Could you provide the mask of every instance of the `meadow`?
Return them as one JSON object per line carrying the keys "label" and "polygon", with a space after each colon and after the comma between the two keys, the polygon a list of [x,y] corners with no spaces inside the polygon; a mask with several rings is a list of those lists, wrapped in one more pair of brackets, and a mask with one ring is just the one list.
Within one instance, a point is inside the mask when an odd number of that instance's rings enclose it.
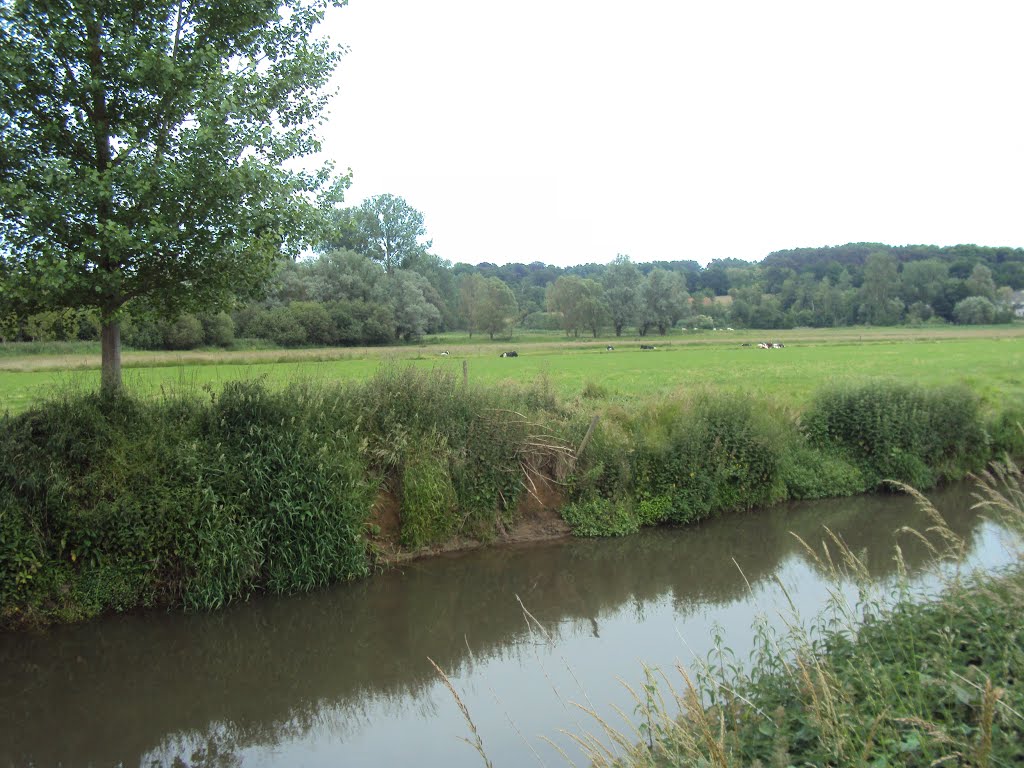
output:
{"label": "meadow", "polygon": [[[447,370],[461,376],[464,361],[472,383],[487,385],[542,383],[564,398],[616,402],[709,389],[729,393],[738,392],[800,410],[820,387],[878,379],[926,385],[964,385],[979,395],[984,409],[1024,403],[1024,324],[983,328],[875,328],[679,333],[667,337],[571,339],[559,334],[534,333],[499,342],[463,334],[443,334],[424,344],[375,348],[161,352],[124,352],[126,388],[141,397],[205,389],[219,390],[227,381],[261,379],[274,388],[301,381],[329,383],[369,379],[383,364],[399,362],[419,368]],[[98,352],[94,347],[38,348],[4,345],[0,350],[0,409],[18,413],[57,389],[88,390],[98,387]],[[761,339],[783,342],[785,349],[764,351],[755,346]],[[516,348],[519,358],[501,360],[499,353]],[[656,345],[655,351],[641,351],[640,342]]]}

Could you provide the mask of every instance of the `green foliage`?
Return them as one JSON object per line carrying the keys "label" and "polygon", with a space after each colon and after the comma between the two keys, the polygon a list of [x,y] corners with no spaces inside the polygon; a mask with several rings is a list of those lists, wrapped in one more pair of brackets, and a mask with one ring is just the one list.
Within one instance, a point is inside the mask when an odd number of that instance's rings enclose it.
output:
{"label": "green foliage", "polygon": [[256,590],[283,592],[309,589],[342,579],[365,575],[368,567],[363,531],[374,493],[355,439],[323,398],[298,388],[272,394],[260,383],[230,385],[211,401],[184,398],[148,403],[121,398],[116,402],[92,395],[64,397],[4,422],[0,438],[8,462],[0,469],[0,500],[5,541],[0,556],[0,592],[15,596],[18,611],[76,618],[158,602],[178,603],[191,608],[217,607]]}
{"label": "green foliage", "polygon": [[871,490],[862,471],[851,462],[827,449],[817,450],[797,439],[784,450],[780,464],[780,473],[789,497],[793,499],[814,499],[851,496]]}
{"label": "green foliage", "polygon": [[574,535],[581,537],[605,537],[629,535],[637,532],[642,525],[630,503],[601,498],[594,498],[589,500],[570,503],[562,511],[562,517],[570,526]]}
{"label": "green foliage", "polygon": [[966,325],[991,324],[996,320],[997,308],[988,297],[981,296],[970,296],[956,303],[953,310],[953,317],[957,323]]}
{"label": "green foliage", "polygon": [[213,314],[207,314],[200,317],[203,326],[204,338],[205,343],[210,346],[227,347],[231,346],[234,341],[235,324],[230,315],[225,312],[220,312]]}
{"label": "green foliage", "polygon": [[205,336],[202,322],[192,314],[184,314],[173,320],[162,324],[163,347],[168,349],[175,350],[181,350],[194,349],[202,344]]}
{"label": "green foliage", "polygon": [[882,382],[832,388],[819,393],[804,416],[803,425],[810,442],[819,447],[835,446],[859,466],[872,486],[884,479],[898,480],[922,488],[931,487],[939,479],[954,479],[981,468],[989,455],[988,437],[984,430],[977,397],[967,389],[956,387],[928,389],[894,383]]}
{"label": "green foliage", "polygon": [[447,446],[442,436],[428,433],[423,440],[406,455],[401,475],[401,544],[413,549],[440,543],[452,537],[460,527],[458,515],[456,494],[448,468]]}
{"label": "green foliage", "polygon": [[659,499],[658,507],[663,508],[665,498],[671,499],[668,520],[677,523],[690,523],[725,511],[746,509],[769,504],[783,497],[784,488],[779,470],[781,446],[778,423],[752,402],[735,397],[710,395],[697,398],[686,408],[679,405],[664,405],[637,421],[639,435],[633,460],[635,492],[641,501]]}
{"label": "green foliage", "polygon": [[[422,481],[424,446],[434,444],[433,451],[449,462],[444,474],[449,476],[457,504],[458,526],[453,532],[485,536],[493,535],[496,518],[511,521],[522,486],[522,444],[527,432],[527,423],[515,412],[525,396],[521,392],[464,388],[454,374],[449,372],[425,372],[412,368],[389,367],[383,369],[363,387],[355,390],[353,404],[368,442],[368,454],[382,472],[407,467],[412,458],[414,476]],[[446,521],[435,525],[416,522],[422,530],[451,530]],[[445,517],[449,514],[447,509],[437,508],[433,514]],[[403,494],[403,521],[406,513]]]}

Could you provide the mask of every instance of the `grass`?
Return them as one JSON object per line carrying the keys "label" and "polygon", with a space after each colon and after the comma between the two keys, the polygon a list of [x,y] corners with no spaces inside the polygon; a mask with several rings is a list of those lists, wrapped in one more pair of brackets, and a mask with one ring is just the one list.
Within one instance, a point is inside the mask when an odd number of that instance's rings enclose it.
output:
{"label": "grass", "polygon": [[[465,360],[473,382],[482,384],[527,383],[542,379],[563,397],[574,398],[584,395],[610,403],[645,396],[675,394],[697,388],[742,392],[800,408],[821,386],[870,379],[910,380],[925,385],[964,384],[981,396],[984,405],[1024,401],[1024,325],[984,329],[840,329],[773,332],[756,331],[706,332],[649,338],[658,348],[655,352],[639,350],[639,339],[566,339],[562,335],[537,333],[509,342],[493,343],[452,333],[415,346],[376,348],[125,353],[124,360],[126,385],[140,396],[151,396],[172,390],[207,387],[218,389],[229,380],[264,378],[270,385],[283,386],[298,379],[333,381],[366,380],[386,361],[403,360],[420,367],[454,370],[460,375]],[[98,384],[97,354],[9,354],[0,355],[0,409],[20,412],[52,390],[68,386],[92,388]],[[784,341],[787,349],[766,351],[739,344],[767,337]],[[517,359],[498,359],[499,351],[513,347],[521,353]],[[611,354],[603,349],[608,342],[618,347]],[[440,349],[450,349],[451,357],[440,358]]]}

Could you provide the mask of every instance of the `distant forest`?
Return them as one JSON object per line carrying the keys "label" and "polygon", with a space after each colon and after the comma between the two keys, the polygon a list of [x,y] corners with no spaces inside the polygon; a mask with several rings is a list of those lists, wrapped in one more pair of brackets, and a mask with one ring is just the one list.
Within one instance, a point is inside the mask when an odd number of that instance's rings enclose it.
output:
{"label": "distant forest", "polygon": [[[565,268],[535,262],[498,265],[488,262],[451,264],[431,252],[421,214],[399,197],[383,194],[356,207],[336,211],[327,235],[315,254],[297,261],[285,260],[262,295],[217,313],[182,316],[173,321],[151,319],[144,307],[132,307],[122,327],[124,344],[138,348],[186,349],[204,345],[230,346],[238,339],[261,339],[280,346],[372,345],[415,340],[438,332],[461,331],[502,339],[524,330],[559,330],[570,335],[664,335],[675,329],[724,327],[762,329],[947,323],[968,324],[1008,323],[1024,311],[1024,249],[967,245],[943,246],[866,243],[776,251],[757,263],[721,258],[702,267],[695,259],[636,263],[623,254],[608,264],[588,264]],[[5,322],[0,328],[4,340],[97,339],[98,323],[85,312],[49,312]]]}

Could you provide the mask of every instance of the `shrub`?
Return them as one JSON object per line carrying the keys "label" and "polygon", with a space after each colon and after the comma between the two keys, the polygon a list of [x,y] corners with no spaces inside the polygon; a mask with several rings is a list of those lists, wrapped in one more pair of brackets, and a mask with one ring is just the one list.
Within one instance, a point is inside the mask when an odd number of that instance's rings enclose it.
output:
{"label": "shrub", "polygon": [[300,326],[305,330],[306,342],[315,345],[329,345],[337,342],[337,331],[330,315],[324,305],[316,302],[292,302],[286,309]]}
{"label": "shrub", "polygon": [[225,347],[231,346],[234,341],[235,333],[235,323],[225,311],[214,314],[203,315],[200,319],[203,325],[205,343],[212,346]]}
{"label": "shrub", "polygon": [[780,473],[789,497],[795,499],[815,499],[850,496],[865,492],[870,488],[862,470],[848,460],[827,450],[817,450],[806,444],[800,444],[787,447],[780,463]]}
{"label": "shrub", "polygon": [[678,405],[663,405],[638,422],[638,436],[633,462],[633,482],[640,502],[652,502],[659,511],[668,508],[667,520],[677,523],[690,523],[724,511],[746,509],[768,504],[783,497],[785,492],[779,469],[781,446],[778,423],[753,403],[733,396],[701,396],[685,408]]}
{"label": "shrub", "polygon": [[449,371],[429,371],[396,366],[384,368],[369,381],[351,389],[349,406],[358,416],[370,458],[379,471],[385,472],[405,467],[411,455],[422,451],[426,440],[435,440],[435,451],[448,462],[448,471],[455,494],[460,524],[458,532],[486,536],[494,533],[496,521],[511,522],[523,484],[523,443],[528,426],[522,416],[524,395],[519,391],[464,387],[454,373]]}
{"label": "shrub", "polygon": [[222,394],[208,401],[175,398],[157,402],[69,395],[2,422],[0,448],[9,459],[0,466],[0,592],[7,622],[11,611],[41,611],[66,620],[163,601],[193,608],[215,608],[258,589],[279,592],[303,590],[367,574],[368,562],[363,533],[376,485],[368,474],[355,437],[321,394],[296,388],[272,394],[259,382],[227,385]]}
{"label": "shrub", "polygon": [[858,465],[872,487],[883,479],[894,479],[922,488],[931,487],[938,480],[959,478],[982,467],[989,454],[988,438],[983,429],[978,400],[969,390],[958,387],[929,390],[901,384],[883,382],[835,388],[818,393],[804,417],[803,426],[812,444],[821,448],[837,448]]}
{"label": "shrub", "polygon": [[956,303],[953,310],[954,319],[959,324],[991,324],[995,320],[997,311],[996,307],[988,298],[981,296],[970,296]]}
{"label": "shrub", "polygon": [[192,314],[184,314],[174,320],[163,323],[162,328],[163,346],[168,349],[175,350],[184,350],[193,349],[201,345],[204,340],[204,330],[202,322]]}

